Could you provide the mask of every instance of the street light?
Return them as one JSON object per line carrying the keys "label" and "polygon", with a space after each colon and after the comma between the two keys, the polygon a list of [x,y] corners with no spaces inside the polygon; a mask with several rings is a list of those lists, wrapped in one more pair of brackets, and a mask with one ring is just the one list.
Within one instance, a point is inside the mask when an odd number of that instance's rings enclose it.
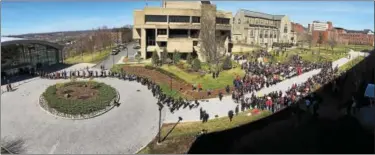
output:
{"label": "street light", "polygon": [[158,127],[159,125],[158,132],[158,143],[162,142],[161,141],[161,113],[164,106],[159,102],[157,103],[159,107],[159,122]]}

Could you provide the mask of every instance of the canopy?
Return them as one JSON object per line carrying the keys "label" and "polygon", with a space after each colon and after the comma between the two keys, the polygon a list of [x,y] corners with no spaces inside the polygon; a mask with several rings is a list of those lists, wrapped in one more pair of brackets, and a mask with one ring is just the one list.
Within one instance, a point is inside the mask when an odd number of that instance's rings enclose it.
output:
{"label": "canopy", "polygon": [[365,97],[374,98],[375,98],[375,85],[373,84],[368,84],[364,95]]}

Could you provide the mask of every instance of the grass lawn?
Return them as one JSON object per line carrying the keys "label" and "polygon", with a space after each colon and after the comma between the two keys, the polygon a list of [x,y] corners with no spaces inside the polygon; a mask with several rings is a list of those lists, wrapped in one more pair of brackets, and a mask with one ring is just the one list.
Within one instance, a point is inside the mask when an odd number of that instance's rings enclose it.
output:
{"label": "grass lawn", "polygon": [[[209,132],[207,133],[225,130],[246,124],[259,119],[269,116],[272,113],[268,111],[263,111],[256,115],[250,116],[246,115],[251,111],[247,111],[241,113],[233,118],[232,122],[230,122],[228,117],[225,117],[213,119],[205,123],[199,122],[194,122],[180,123],[176,125],[176,126],[164,141],[160,144],[156,144],[157,138],[153,141],[147,146],[145,148],[138,152],[138,154],[178,154],[187,153],[191,145],[194,141],[197,134],[203,129],[207,130]],[[176,124],[164,124],[162,127],[162,131],[161,138],[163,139],[170,130]]]}
{"label": "grass lawn", "polygon": [[338,45],[340,46],[338,47],[351,49],[355,51],[369,50],[373,50],[374,48],[374,46],[364,45]]}
{"label": "grass lawn", "polygon": [[[212,78],[212,74],[207,74],[203,76],[202,76],[198,73],[190,73],[183,70],[174,65],[163,65],[161,68],[165,70],[174,74],[187,82],[191,84],[196,84],[200,83],[202,85],[203,89],[214,89],[223,88],[227,86],[228,85],[232,85],[233,83],[233,79],[238,75],[242,77],[245,73],[237,64],[236,68],[224,71],[221,71],[218,78],[214,79]],[[203,64],[202,67],[203,69]]]}
{"label": "grass lawn", "polygon": [[[289,60],[293,56],[291,55],[299,54],[302,58],[302,60],[310,62],[329,61],[334,61],[341,58],[346,56],[347,55],[347,51],[345,49],[341,48],[335,48],[333,52],[331,49],[327,49],[323,47],[321,47],[319,56],[318,53],[319,49],[318,47],[314,47],[310,50],[311,49],[306,49],[306,51],[302,52],[300,52],[304,50],[298,49],[300,48],[294,49],[290,49],[285,52],[289,54],[288,55],[286,58],[286,54],[277,56],[275,54],[274,59],[274,61],[279,62],[285,62]],[[315,54],[312,53],[312,51],[315,51]]]}
{"label": "grass lawn", "polygon": [[356,58],[347,63],[340,67],[339,66],[339,70],[340,74],[342,72],[344,72],[350,69],[363,60],[365,57],[361,56],[360,56]]}
{"label": "grass lawn", "polygon": [[174,90],[172,89],[171,91],[170,86],[171,85],[167,84],[164,83],[160,85],[160,87],[165,95],[172,97],[176,99],[180,98],[181,97],[182,97],[179,91]]}
{"label": "grass lawn", "polygon": [[109,56],[111,52],[111,48],[107,48],[109,49],[106,49],[101,52],[96,52],[92,54],[90,53],[84,53],[82,57],[82,55],[79,55],[67,58],[64,61],[64,63],[69,64],[86,63],[96,63],[102,61]]}

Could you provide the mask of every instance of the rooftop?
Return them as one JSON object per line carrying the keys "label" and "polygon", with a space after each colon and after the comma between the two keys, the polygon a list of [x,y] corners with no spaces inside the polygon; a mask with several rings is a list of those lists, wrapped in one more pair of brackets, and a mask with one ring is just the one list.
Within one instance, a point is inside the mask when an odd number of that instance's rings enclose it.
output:
{"label": "rooftop", "polygon": [[255,17],[268,19],[273,20],[281,20],[281,18],[282,18],[286,15],[273,15],[265,13],[253,11],[248,10],[244,9],[240,9],[240,12],[243,12],[245,16]]}
{"label": "rooftop", "polygon": [[9,37],[1,37],[1,43],[6,42],[18,40],[27,40],[23,38]]}

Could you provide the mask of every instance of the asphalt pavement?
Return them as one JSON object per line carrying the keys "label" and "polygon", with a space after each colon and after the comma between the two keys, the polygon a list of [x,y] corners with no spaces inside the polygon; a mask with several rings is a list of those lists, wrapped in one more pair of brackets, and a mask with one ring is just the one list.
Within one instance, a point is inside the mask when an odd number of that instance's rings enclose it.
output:
{"label": "asphalt pavement", "polygon": [[106,69],[110,69],[113,65],[114,64],[116,64],[122,57],[126,57],[128,51],[128,54],[129,58],[133,58],[136,54],[137,53],[137,49],[134,49],[134,45],[135,46],[138,44],[135,42],[131,42],[126,45],[127,49],[123,50],[121,50],[118,54],[114,55],[109,55],[106,59],[94,66],[96,68],[100,68],[101,64],[102,66],[103,64]]}

